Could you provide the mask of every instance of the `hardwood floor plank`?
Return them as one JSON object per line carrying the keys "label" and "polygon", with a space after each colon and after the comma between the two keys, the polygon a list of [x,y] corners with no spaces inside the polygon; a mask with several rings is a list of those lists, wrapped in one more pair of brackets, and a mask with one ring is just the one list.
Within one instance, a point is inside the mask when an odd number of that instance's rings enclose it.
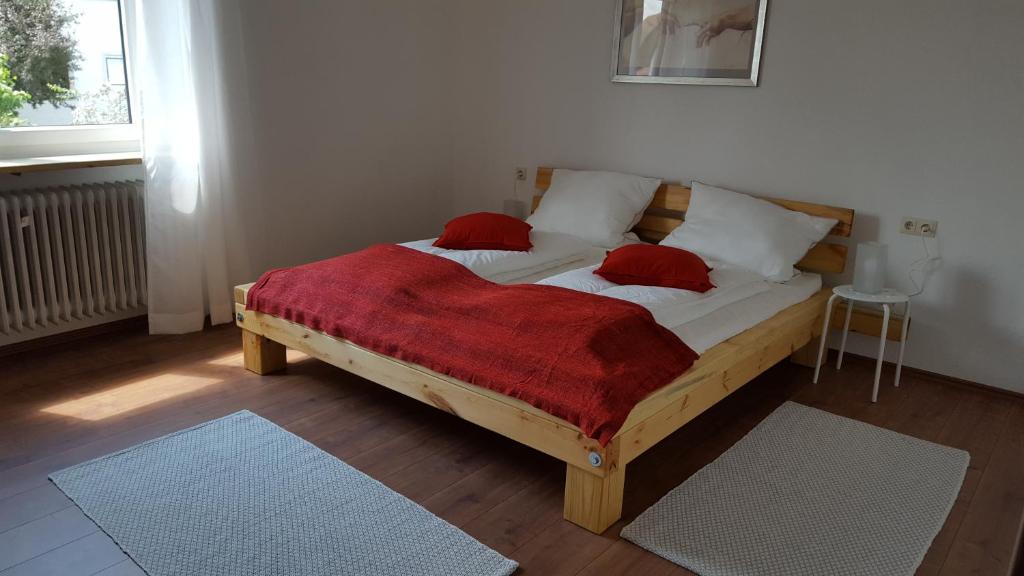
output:
{"label": "hardwood floor plank", "polygon": [[[597,535],[568,522],[561,521],[553,523],[514,552],[512,557],[518,561],[526,574],[542,574],[546,576],[567,576],[577,574],[607,550],[615,543],[621,523],[614,525],[603,535]],[[571,555],[565,552],[571,550]]]}
{"label": "hardwood floor plank", "polygon": [[[91,421],[41,412],[42,406],[32,413],[43,428],[33,431],[31,427],[19,426],[15,423],[5,422],[0,430],[9,429],[18,431],[17,451],[0,455],[0,470],[27,463],[89,440],[100,440],[124,430],[152,424],[155,419],[167,418],[176,419],[183,412],[207,406],[216,406],[234,400],[264,393],[273,388],[286,388],[289,378],[296,379],[294,374],[278,376],[275,380],[262,382],[254,375],[236,372],[235,377],[179,398],[173,398],[158,403],[145,410],[136,410],[98,421]],[[57,403],[70,399],[64,395],[53,402]],[[133,382],[145,382],[145,378],[133,378]],[[324,390],[331,389],[329,383],[323,383]],[[161,372],[158,377],[165,377],[166,373]]]}
{"label": "hardwood floor plank", "polygon": [[983,473],[972,501],[943,565],[940,575],[988,574],[1001,576],[1009,574],[1016,557],[1022,516],[1024,512],[1024,407],[1018,404],[1010,415],[1008,424],[996,442],[991,458]]}
{"label": "hardwood floor plank", "polygon": [[[810,384],[812,370],[786,363],[774,367],[628,465],[623,520],[598,537],[562,520],[564,465],[537,452],[322,363],[295,355],[284,373],[262,378],[242,370],[238,330],[231,325],[188,336],[152,337],[142,334],[111,335],[12,357],[0,386],[5,401],[0,404],[0,568],[74,574],[86,559],[65,570],[59,563],[68,551],[86,555],[106,537],[46,480],[48,473],[246,408],[297,434],[416,501],[494,549],[521,562],[521,574],[686,575],[690,573],[617,537],[622,526],[738,441],[783,402],[790,400],[971,452],[971,467],[953,511],[922,564],[919,575],[1004,574],[1014,556],[1013,541],[1024,517],[1020,479],[1022,401],[976,389],[949,386],[941,382],[907,373],[900,389],[891,388],[891,368],[885,368],[879,403],[869,403],[874,363],[852,356],[840,371],[826,370],[819,385]],[[125,397],[110,396],[130,409],[102,420],[91,421],[41,411],[48,406],[167,374],[215,378],[218,382],[144,406],[129,386]],[[113,557],[111,564],[90,572],[111,576],[137,576],[142,573],[131,561]],[[7,560],[12,552],[19,561],[12,567]]]}
{"label": "hardwood floor plank", "polygon": [[494,439],[481,433],[455,445],[453,448],[394,474],[378,479],[383,483],[414,501],[421,502],[461,479],[477,471],[489,462],[490,449],[493,445]]}
{"label": "hardwood floor plank", "polygon": [[128,559],[96,573],[95,576],[146,576],[144,571],[130,559]]}
{"label": "hardwood floor plank", "polygon": [[502,503],[467,523],[462,529],[486,545],[507,556],[519,560],[513,553],[539,533],[554,523],[562,522],[562,501],[564,490],[564,463],[556,472],[535,483],[528,486]]}
{"label": "hardwood floor plank", "polygon": [[76,507],[71,507],[19,526],[0,534],[0,570],[7,569],[97,531],[97,526]]}
{"label": "hardwood floor plank", "polygon": [[541,463],[548,458],[529,450],[519,450],[511,459],[494,462],[452,484],[421,502],[425,508],[456,526],[463,526],[528,487],[543,479],[550,468]]}
{"label": "hardwood floor plank", "polygon": [[49,473],[158,437],[245,409],[249,410],[273,421],[279,425],[284,425],[303,414],[302,406],[314,405],[337,392],[332,388],[319,386],[297,388],[289,386],[287,381],[270,379],[265,383],[254,382],[248,393],[225,399],[221,402],[202,405],[188,410],[178,411],[160,418],[146,425],[133,428],[81,444],[11,469],[0,471],[0,499],[35,488],[48,482],[47,477]]}
{"label": "hardwood floor plank", "polygon": [[0,533],[38,519],[74,505],[58,488],[48,483],[22,494],[13,496],[0,501]]}
{"label": "hardwood floor plank", "polygon": [[966,399],[966,391],[957,387],[938,385],[929,385],[919,382],[912,382],[906,386],[908,393],[904,404],[883,422],[885,428],[932,442],[938,442],[943,432],[960,403]]}
{"label": "hardwood floor plank", "polygon": [[401,436],[416,428],[420,420],[425,417],[424,407],[410,405],[407,398],[393,393],[395,399],[374,397],[375,408],[358,411],[358,417],[343,419],[337,425],[318,430],[310,434],[309,440],[325,451],[343,460],[354,457],[376,447],[393,438]]}
{"label": "hardwood floor plank", "polygon": [[988,465],[995,446],[992,438],[1000,438],[1009,422],[1010,415],[1013,410],[1013,403],[1005,398],[981,396],[969,396],[960,403],[939,439],[939,443],[968,451],[971,459],[964,483],[948,519],[927,553],[917,574],[925,576],[939,573],[974,497],[984,470]]}
{"label": "hardwood floor plank", "polygon": [[90,576],[129,559],[106,534],[98,531],[17,565],[7,570],[0,572],[0,576]]}
{"label": "hardwood floor plank", "polygon": [[618,540],[578,574],[582,576],[604,576],[608,574],[641,574],[645,576],[695,576],[693,573],[645,550],[625,540]]}
{"label": "hardwood floor plank", "polygon": [[447,417],[437,411],[431,411],[438,414],[424,419],[420,426],[402,435],[390,439],[384,443],[362,453],[346,459],[347,463],[368,475],[377,478],[385,477],[415,465],[448,448],[463,438],[459,431],[466,430],[459,419]]}

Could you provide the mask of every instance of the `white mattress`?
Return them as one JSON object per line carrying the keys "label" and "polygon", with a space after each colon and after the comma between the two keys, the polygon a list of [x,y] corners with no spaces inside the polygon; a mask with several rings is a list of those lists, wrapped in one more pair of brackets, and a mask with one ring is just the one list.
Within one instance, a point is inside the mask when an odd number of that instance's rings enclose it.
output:
{"label": "white mattress", "polygon": [[716,288],[703,294],[679,289],[637,286],[620,286],[593,274],[594,265],[565,272],[537,282],[626,300],[648,308],[657,322],[674,333],[699,355],[712,347],[770,318],[782,310],[805,300],[821,289],[821,278],[818,274],[802,273],[785,283],[772,282],[751,271],[709,262],[713,269],[711,279]]}
{"label": "white mattress", "polygon": [[820,291],[822,284],[822,276],[812,273],[801,273],[785,283],[765,282],[770,286],[768,290],[722,307],[695,320],[670,328],[678,336],[692,349],[699,354],[703,354],[708,349],[768,319],[787,308],[804,301]]}
{"label": "white mattress", "polygon": [[[451,250],[432,246],[436,238],[403,243],[403,246],[449,259],[462,264],[478,275],[493,282],[504,284],[519,283],[532,283],[552,275],[601,262],[609,249],[594,246],[575,236],[553,232],[531,231],[530,236],[534,248],[527,252],[491,250]],[[637,237],[630,232],[623,244],[640,242]]]}
{"label": "white mattress", "polygon": [[600,264],[607,255],[608,249],[600,247],[592,246],[586,252],[582,254],[580,259],[570,262],[558,265],[541,271],[528,274],[508,281],[499,282],[505,284],[519,283],[520,284],[535,283],[551,277],[585,267],[591,267]]}
{"label": "white mattress", "polygon": [[585,257],[593,252],[594,247],[581,239],[567,234],[533,231],[530,236],[534,248],[527,252],[492,250],[451,250],[432,246],[436,238],[405,243],[402,246],[443,257],[462,264],[478,275],[489,280],[500,283],[508,283],[564,265],[574,264],[578,267]]}
{"label": "white mattress", "polygon": [[659,324],[670,329],[695,320],[720,308],[769,290],[769,285],[760,274],[748,270],[708,262],[713,269],[709,276],[715,288],[703,293],[673,288],[630,285],[618,285],[593,273],[597,265],[574,270],[542,280],[538,284],[557,286],[624,300],[643,306],[649,310]]}
{"label": "white mattress", "polygon": [[[537,283],[555,285],[627,300],[647,307],[659,323],[673,332],[697,353],[702,354],[712,347],[770,318],[779,312],[811,297],[821,289],[821,276],[811,273],[799,273],[786,283],[771,282],[753,272],[712,262],[711,278],[716,288],[702,295],[693,292],[675,289],[617,285],[591,273],[603,261],[608,249],[593,246],[574,236],[549,232],[533,231],[530,236],[535,248],[529,252],[478,250],[448,250],[431,246],[435,238],[401,244],[407,247],[444,257],[462,264],[480,276],[498,283]],[[639,242],[635,237],[625,243]]]}

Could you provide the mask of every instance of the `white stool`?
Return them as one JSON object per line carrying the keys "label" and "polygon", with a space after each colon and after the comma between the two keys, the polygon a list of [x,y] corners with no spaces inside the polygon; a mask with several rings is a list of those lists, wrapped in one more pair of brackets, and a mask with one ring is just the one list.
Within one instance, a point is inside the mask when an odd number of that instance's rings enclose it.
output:
{"label": "white stool", "polygon": [[852,285],[844,285],[833,288],[833,293],[827,304],[813,382],[817,383],[826,348],[827,336],[834,303],[837,298],[842,298],[847,301],[847,309],[837,363],[837,370],[841,368],[853,309],[855,302],[878,304],[883,308],[883,320],[871,402],[877,402],[881,371],[890,318],[893,305],[904,303],[904,316],[898,358],[895,375],[895,387],[899,384],[910,317],[910,297],[896,290],[886,289],[877,294],[862,293],[853,289]]}

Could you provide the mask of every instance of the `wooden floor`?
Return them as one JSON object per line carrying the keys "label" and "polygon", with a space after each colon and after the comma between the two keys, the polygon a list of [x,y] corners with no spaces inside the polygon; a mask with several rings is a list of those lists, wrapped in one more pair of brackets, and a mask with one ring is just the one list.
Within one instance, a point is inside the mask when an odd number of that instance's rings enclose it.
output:
{"label": "wooden floor", "polygon": [[901,389],[883,386],[878,405],[868,403],[873,364],[853,358],[840,374],[829,368],[818,386],[809,385],[810,370],[783,363],[725,400],[628,466],[624,520],[599,537],[561,520],[564,464],[316,361],[295,356],[285,375],[260,377],[242,371],[238,331],[233,326],[181,337],[151,337],[136,333],[118,334],[0,359],[0,574],[121,575],[143,574],[104,534],[46,480],[52,471],[242,409],[254,411],[373,476],[521,564],[520,573],[541,575],[690,574],[616,537],[622,525],[732,445],[780,404],[789,399],[932,441],[968,450],[972,461],[958,502],[919,570],[919,575],[1008,575],[1024,518],[1024,400],[906,374]]}

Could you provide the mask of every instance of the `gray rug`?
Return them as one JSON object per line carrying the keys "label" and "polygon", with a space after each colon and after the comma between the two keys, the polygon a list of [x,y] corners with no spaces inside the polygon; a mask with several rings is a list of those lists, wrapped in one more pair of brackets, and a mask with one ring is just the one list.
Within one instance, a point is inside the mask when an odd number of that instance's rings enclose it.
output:
{"label": "gray rug", "polygon": [[52,474],[50,479],[151,576],[190,575],[309,576],[510,575],[518,566],[423,508],[302,439],[249,412],[244,411]]}
{"label": "gray rug", "polygon": [[912,575],[947,517],[959,491],[970,459],[966,452],[930,443],[798,404],[786,403],[715,461],[695,474],[622,530],[623,537],[702,576],[729,576]]}

